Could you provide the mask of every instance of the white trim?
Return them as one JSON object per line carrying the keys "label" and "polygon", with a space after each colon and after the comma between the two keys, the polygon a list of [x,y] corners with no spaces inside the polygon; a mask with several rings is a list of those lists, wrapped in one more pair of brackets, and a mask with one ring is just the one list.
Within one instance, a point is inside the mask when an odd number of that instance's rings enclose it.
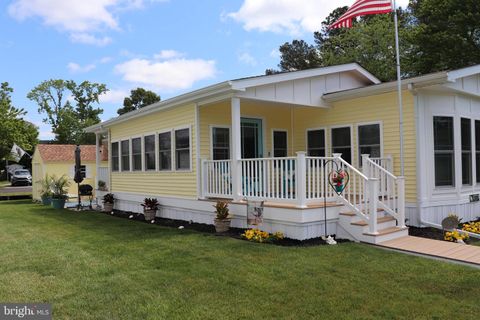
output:
{"label": "white trim", "polygon": [[200,154],[201,156],[200,147],[200,130],[201,132],[200,123],[200,107],[197,102],[195,105],[195,121],[194,125],[195,131],[195,149],[196,169],[195,167],[196,173],[196,182],[197,198],[201,198],[202,196],[202,184],[201,178],[202,180],[201,173],[202,175],[201,159]]}
{"label": "white trim", "polygon": [[[173,143],[174,158],[175,162],[171,164],[173,164],[172,168],[173,168],[175,172],[193,172],[192,161],[193,154],[192,149],[192,126],[191,124],[189,125],[176,127],[172,129],[173,133],[172,135]],[[189,139],[189,169],[177,169],[176,158],[176,149],[175,132],[181,130],[185,130],[183,129],[188,129]]]}
{"label": "white trim", "polygon": [[[157,161],[158,155],[157,153],[156,132],[147,132],[142,135],[142,171],[145,172],[153,172],[157,171],[158,166],[157,165]],[[153,169],[147,169],[146,166],[145,146],[145,138],[153,135],[154,139],[154,143],[155,163],[155,168]]]}
{"label": "white trim", "polygon": [[327,134],[327,127],[316,127],[314,128],[307,128],[305,131],[305,145],[306,149],[305,151],[307,156],[309,156],[308,153],[309,148],[308,143],[308,132],[311,131],[316,131],[323,130],[324,132],[324,143],[325,157],[327,157],[329,152],[329,147],[327,141],[328,143]]}
{"label": "white trim", "polygon": [[[263,116],[258,116],[241,114],[240,121],[240,131],[241,127],[242,119],[252,119],[261,120],[262,124],[262,154],[260,158],[265,158],[268,151],[267,147],[266,138],[266,131],[267,125],[266,118]],[[241,131],[238,133],[241,135]],[[242,140],[241,143],[243,143]],[[242,157],[243,159],[243,154]]]}
{"label": "white trim", "polygon": [[[350,139],[351,159],[351,165],[354,166],[358,167],[358,164],[356,160],[356,156],[355,155],[353,141],[354,143],[353,135],[353,131],[354,125],[352,124],[346,124],[344,125],[339,125],[331,126],[329,127],[330,139],[330,154],[333,155],[333,137],[332,130],[335,129],[346,128],[350,128]],[[342,157],[345,160],[343,157],[343,154]]]}
{"label": "white trim", "polygon": [[275,141],[274,137],[274,133],[277,132],[285,132],[286,134],[286,157],[288,157],[290,153],[289,153],[291,150],[289,146],[289,140],[290,142],[289,135],[289,131],[288,129],[276,128],[271,128],[271,157],[273,158],[275,157],[274,152],[275,148],[274,141]]}
{"label": "white trim", "polygon": [[480,64],[472,66],[447,72],[447,75],[448,81],[456,81],[457,79],[466,77],[480,73]]}
{"label": "white trim", "polygon": [[210,124],[209,127],[209,155],[211,160],[215,160],[213,158],[213,130],[214,128],[218,128],[229,129],[229,159],[232,159],[232,147],[231,149],[232,143],[232,131],[231,126],[227,125],[220,125]]}
{"label": "white trim", "polygon": [[[384,154],[384,150],[383,129],[383,122],[384,121],[380,120],[379,121],[375,121],[367,122],[356,123],[356,147],[358,155],[357,158],[357,164],[359,168],[361,168],[360,163],[361,154],[360,154],[359,133],[359,128],[360,126],[379,125],[380,143],[380,158],[382,158]],[[369,156],[372,157],[372,155]]]}
{"label": "white trim", "polygon": [[[174,160],[174,129],[165,129],[163,130],[157,131],[156,135],[157,137],[157,155],[158,159],[157,164],[157,171],[160,172],[171,172],[175,171],[174,168],[175,163]],[[171,160],[170,169],[161,169],[160,166],[160,154],[159,156],[160,149],[159,142],[160,144],[159,134],[170,133],[170,152]]]}
{"label": "white trim", "polygon": [[134,170],[133,165],[134,161],[133,160],[133,139],[137,139],[140,138],[141,159],[141,160],[143,164],[143,136],[141,135],[135,135],[131,137],[130,138],[130,155],[131,161],[130,159],[131,164],[131,168],[130,168],[132,172],[144,172],[144,168],[142,163],[141,168],[140,170]]}

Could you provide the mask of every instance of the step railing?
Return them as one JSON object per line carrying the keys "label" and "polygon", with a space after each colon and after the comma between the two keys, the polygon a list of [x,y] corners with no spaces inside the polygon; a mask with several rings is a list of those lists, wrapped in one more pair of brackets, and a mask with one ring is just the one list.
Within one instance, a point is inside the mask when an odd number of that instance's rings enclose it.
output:
{"label": "step railing", "polygon": [[378,179],[378,207],[384,210],[384,212],[395,218],[399,227],[405,227],[405,182],[404,177],[398,177],[393,174],[393,162],[391,157],[385,158],[369,158],[369,155],[362,155],[362,169],[364,174],[368,177]]}

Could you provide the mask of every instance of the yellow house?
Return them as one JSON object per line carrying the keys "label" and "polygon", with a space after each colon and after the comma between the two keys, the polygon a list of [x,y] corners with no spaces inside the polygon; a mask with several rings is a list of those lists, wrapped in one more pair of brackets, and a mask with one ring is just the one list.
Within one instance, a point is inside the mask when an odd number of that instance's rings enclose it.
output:
{"label": "yellow house", "polygon": [[[77,197],[78,192],[77,185],[73,180],[75,161],[74,153],[76,145],[40,144],[38,144],[32,157],[32,196],[34,200],[41,200],[41,186],[38,182],[47,175],[54,175],[58,177],[65,175],[68,177],[71,184],[68,190],[69,197]],[[96,188],[97,173],[96,156],[97,148],[93,145],[81,145],[82,173],[84,177],[82,184],[88,184]],[[100,163],[107,164],[103,159],[101,154],[99,154]],[[105,154],[106,161],[106,152],[102,152]]]}
{"label": "yellow house", "polygon": [[219,198],[232,200],[233,226],[246,227],[246,200],[266,200],[262,228],[268,231],[281,231],[291,238],[307,239],[327,233],[367,242],[375,243],[407,235],[407,225],[436,225],[452,210],[466,219],[474,218],[474,212],[480,212],[480,205],[475,201],[480,190],[480,149],[474,141],[480,141],[480,66],[403,80],[402,84],[404,133],[403,146],[404,172],[401,176],[399,120],[396,83],[383,83],[356,63],[336,66],[226,81],[169,99],[90,127],[86,131],[107,136],[109,145],[109,171],[108,184],[117,199],[115,207],[120,210],[140,212],[143,197],[157,197],[162,205],[159,216],[190,221],[213,223],[212,201]]}

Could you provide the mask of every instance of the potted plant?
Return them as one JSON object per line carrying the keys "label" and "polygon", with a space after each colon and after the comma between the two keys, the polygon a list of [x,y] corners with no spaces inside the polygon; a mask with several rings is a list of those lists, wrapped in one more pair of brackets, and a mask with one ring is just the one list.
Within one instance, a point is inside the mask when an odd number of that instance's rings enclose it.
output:
{"label": "potted plant", "polygon": [[41,185],[40,195],[41,199],[43,205],[51,205],[52,194],[52,178],[47,174],[44,179],[42,179],[36,182],[37,183]]}
{"label": "potted plant", "polygon": [[102,180],[99,180],[98,183],[98,190],[103,191],[108,191],[108,189],[106,185],[106,182]]}
{"label": "potted plant", "polygon": [[145,198],[143,203],[142,206],[144,209],[144,214],[145,220],[154,220],[155,218],[155,216],[159,206],[159,203],[157,199],[153,198]]}
{"label": "potted plant", "polygon": [[111,212],[113,211],[114,201],[115,201],[114,196],[112,193],[108,193],[103,196],[103,211],[106,212]]}
{"label": "potted plant", "polygon": [[214,206],[216,210],[215,212],[216,214],[216,219],[215,217],[214,222],[215,228],[217,233],[220,233],[228,231],[230,227],[231,222],[231,218],[229,214],[228,202],[224,201],[217,201],[217,202]]}
{"label": "potted plant", "polygon": [[65,203],[68,197],[67,195],[68,193],[68,187],[70,186],[70,182],[68,180],[67,176],[64,175],[58,178],[54,176],[52,176],[52,198],[51,203],[53,208],[58,209],[63,209],[65,205]]}

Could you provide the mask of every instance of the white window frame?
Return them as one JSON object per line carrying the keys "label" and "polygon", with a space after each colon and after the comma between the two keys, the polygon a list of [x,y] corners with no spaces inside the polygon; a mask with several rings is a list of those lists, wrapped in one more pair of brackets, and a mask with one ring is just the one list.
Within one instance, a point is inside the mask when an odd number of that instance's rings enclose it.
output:
{"label": "white window frame", "polygon": [[354,127],[353,124],[346,124],[344,125],[340,125],[330,126],[329,129],[329,133],[330,137],[329,142],[330,140],[330,146],[329,151],[330,149],[330,153],[333,157],[333,135],[332,133],[333,129],[346,128],[350,128],[350,140],[351,148],[350,146],[351,152],[351,165],[354,166],[357,164],[356,161],[355,151],[354,144],[355,141],[353,135],[353,131]]}
{"label": "white window frame", "polygon": [[329,153],[327,134],[327,127],[316,127],[314,128],[307,128],[305,132],[305,142],[307,157],[308,155],[309,146],[308,143],[308,133],[311,131],[316,131],[323,130],[324,132],[324,141],[325,157],[327,157]]}
{"label": "white window frame", "polygon": [[[157,141],[158,137],[156,132],[147,132],[149,133],[144,133],[142,136],[142,171],[147,172],[152,172],[157,171],[158,167],[158,163],[157,158],[158,158],[157,149]],[[155,168],[153,169],[147,169],[146,163],[145,148],[145,137],[149,137],[147,136],[153,136],[154,138],[154,142],[155,164]]]}
{"label": "white window frame", "polygon": [[[431,131],[431,155],[433,171],[432,172],[432,176],[433,194],[438,194],[449,193],[453,190],[455,190],[459,187],[461,188],[463,184],[457,185],[457,175],[460,174],[461,176],[461,164],[458,164],[457,154],[458,150],[462,146],[457,146],[457,143],[455,135],[462,133],[456,127],[456,122],[462,117],[455,114],[444,113],[446,114],[435,113],[431,115],[430,119]],[[453,122],[453,150],[454,168],[453,185],[443,186],[436,186],[435,167],[435,147],[434,143],[435,139],[434,124],[434,117],[447,117],[452,118]],[[458,169],[460,165],[460,172]],[[461,148],[460,151],[461,154]]]}
{"label": "white window frame", "polygon": [[[119,172],[131,172],[132,167],[131,155],[131,139],[129,138],[122,138],[120,139],[119,140],[119,146],[120,160],[119,165],[120,163]],[[129,170],[123,170],[123,165],[122,142],[124,141],[128,141],[129,147]]]}
{"label": "white window frame", "polygon": [[[174,160],[174,130],[172,129],[164,129],[166,130],[157,131],[156,134],[156,139],[157,165],[157,171],[160,172],[171,172],[175,171],[174,166],[175,165]],[[160,166],[160,157],[159,153],[160,151],[160,147],[159,142],[160,144],[159,134],[170,133],[170,150],[171,162],[170,169],[161,169]]]}
{"label": "white window frame", "polygon": [[229,160],[233,159],[232,158],[232,131],[231,126],[225,125],[209,125],[210,148],[210,159],[214,160],[213,159],[213,130],[216,128],[230,129],[229,130]]}
{"label": "white window frame", "polygon": [[[130,171],[135,172],[142,172],[144,171],[143,160],[143,136],[141,135],[135,135],[130,138],[130,150],[131,166]],[[140,148],[141,162],[142,164],[140,170],[134,170],[133,165],[133,139],[137,139],[139,138],[140,140]]]}
{"label": "white window frame", "polygon": [[[172,132],[171,137],[173,141],[172,142],[173,157],[172,158],[172,169],[177,172],[192,172],[193,170],[192,163],[192,158],[193,154],[192,149],[192,127],[193,126],[189,125],[187,126],[183,126],[177,127],[172,129]],[[176,143],[175,139],[176,137],[175,132],[181,130],[186,130],[184,129],[188,129],[189,139],[189,169],[177,169],[176,158]]]}
{"label": "white window frame", "polygon": [[[360,153],[360,145],[359,140],[360,142],[359,131],[359,127],[363,126],[374,125],[378,124],[379,125],[380,141],[380,157],[382,158],[384,155],[384,150],[383,129],[383,121],[373,121],[371,122],[365,122],[357,123],[356,126],[356,141],[357,157],[357,164],[359,168],[361,168],[360,163],[360,159],[362,155]],[[353,153],[352,156],[353,158]]]}
{"label": "white window frame", "polygon": [[[110,160],[109,158],[110,164],[110,172],[117,173],[117,172],[121,172],[121,159],[120,161],[121,155],[121,145],[120,140],[111,140],[109,148],[111,149],[109,152]],[[112,144],[115,144],[113,143],[118,143],[118,157],[117,155],[118,161],[118,170],[114,171],[113,170],[113,151]]]}
{"label": "white window frame", "polygon": [[290,153],[289,142],[289,133],[288,129],[278,128],[272,128],[271,131],[271,157],[274,158],[275,158],[274,149],[275,151],[274,138],[275,132],[282,132],[286,133],[286,157],[288,157]]}

